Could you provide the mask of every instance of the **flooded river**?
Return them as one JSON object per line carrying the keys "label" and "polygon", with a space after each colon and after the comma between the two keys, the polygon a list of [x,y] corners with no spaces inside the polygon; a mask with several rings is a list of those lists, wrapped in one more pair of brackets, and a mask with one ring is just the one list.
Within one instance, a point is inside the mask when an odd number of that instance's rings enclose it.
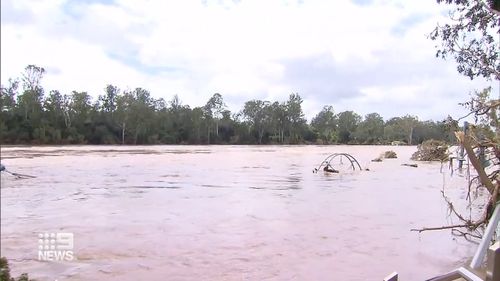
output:
{"label": "flooded river", "polygon": [[[441,163],[420,163],[418,168],[400,166],[412,162],[408,159],[417,147],[347,146],[79,146],[54,147],[2,147],[2,162],[9,171],[36,176],[29,179],[18,179],[2,172],[1,183],[1,255],[8,257],[15,276],[25,271],[38,280],[324,280],[380,280],[393,271],[399,271],[402,280],[422,280],[457,267],[471,257],[476,245],[450,235],[449,231],[419,233],[409,231],[413,228],[445,225],[450,222],[441,192],[444,187],[449,197],[457,200],[465,197],[465,178],[440,172]],[[68,261],[38,261],[38,233],[58,233],[74,233],[74,260]],[[340,174],[311,173],[313,169],[328,155],[337,152],[351,153],[367,171],[357,172],[342,170]],[[396,150],[398,158],[376,163],[369,161],[388,149]]]}

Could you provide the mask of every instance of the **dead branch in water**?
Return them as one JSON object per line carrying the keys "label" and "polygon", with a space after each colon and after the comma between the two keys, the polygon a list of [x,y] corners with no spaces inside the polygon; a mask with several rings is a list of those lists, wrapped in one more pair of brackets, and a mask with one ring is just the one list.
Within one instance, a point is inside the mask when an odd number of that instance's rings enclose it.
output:
{"label": "dead branch in water", "polygon": [[[455,215],[459,220],[463,222],[462,224],[456,224],[447,226],[431,227],[425,227],[418,229],[411,229],[411,231],[416,231],[420,233],[426,231],[443,230],[448,229],[452,229],[452,231],[456,231],[459,233],[466,234],[470,236],[476,237],[475,235],[471,234],[470,231],[474,231],[487,222],[489,215],[488,217],[489,208],[486,209],[481,219],[477,221],[473,221],[472,219],[467,219],[458,212],[456,210],[452,202],[445,196],[444,191],[441,191],[442,195],[448,206],[449,213]],[[459,230],[461,227],[466,229],[470,232],[466,233]]]}

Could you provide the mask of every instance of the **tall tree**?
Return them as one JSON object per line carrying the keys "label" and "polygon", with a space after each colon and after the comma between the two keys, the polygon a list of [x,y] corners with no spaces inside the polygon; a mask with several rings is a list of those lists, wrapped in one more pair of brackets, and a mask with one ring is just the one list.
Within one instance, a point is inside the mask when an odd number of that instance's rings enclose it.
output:
{"label": "tall tree", "polygon": [[410,145],[414,144],[413,143],[413,135],[415,127],[419,124],[418,118],[414,116],[408,115],[406,115],[401,118],[401,125],[407,136],[407,143]]}
{"label": "tall tree", "polygon": [[126,91],[122,95],[117,96],[117,108],[115,113],[115,117],[119,125],[121,132],[121,141],[122,145],[126,143],[126,135],[130,118],[130,114],[131,108],[134,102],[134,96],[130,91]]}
{"label": "tall tree", "polygon": [[324,106],[322,110],[312,119],[311,124],[312,128],[316,131],[324,142],[327,143],[334,141],[336,141],[336,136],[334,135],[336,131],[337,124],[337,120],[332,106]]}
{"label": "tall tree", "polygon": [[[225,110],[226,106],[220,93],[215,93],[207,102],[204,108],[206,113],[207,119],[207,120],[211,120],[209,122],[213,120],[215,121],[215,131],[217,138],[219,134],[219,120],[220,120],[222,116],[222,112]],[[208,129],[208,138],[210,138],[210,125],[212,124],[209,124]]]}
{"label": "tall tree", "polygon": [[79,143],[83,143],[87,140],[91,130],[90,126],[92,123],[91,112],[93,109],[91,101],[91,96],[86,92],[81,92],[73,91],[71,95],[70,110],[69,114],[72,121],[72,127],[77,130],[72,130],[71,134],[71,138],[73,142]]}
{"label": "tall tree", "polygon": [[345,111],[337,114],[338,125],[339,143],[348,143],[353,140],[354,133],[361,120],[361,116],[352,111]]}
{"label": "tall tree", "polygon": [[45,72],[44,68],[33,65],[30,65],[25,68],[25,71],[22,76],[23,88],[23,92],[18,98],[18,103],[22,109],[23,108],[25,120],[32,119],[39,119],[42,107],[43,89],[41,85],[41,80]]}
{"label": "tall tree", "polygon": [[245,118],[251,125],[257,134],[258,143],[262,145],[262,140],[267,126],[265,126],[269,124],[269,111],[268,109],[269,105],[269,101],[256,100],[252,100],[246,102],[242,111]]}
{"label": "tall tree", "polygon": [[372,144],[377,143],[383,138],[384,132],[384,121],[382,117],[377,113],[371,113],[366,115],[364,119],[358,126],[355,133],[356,137],[360,143]]}
{"label": "tall tree", "polygon": [[299,133],[303,128],[306,123],[302,109],[303,98],[297,93],[291,93],[288,100],[286,103],[286,111],[288,119],[290,123],[290,128],[289,126],[290,133],[290,137],[292,142],[299,142]]}
{"label": "tall tree", "polygon": [[147,138],[148,132],[151,128],[151,124],[153,115],[154,105],[154,101],[151,97],[150,92],[142,88],[135,88],[129,96],[130,98],[130,104],[129,111],[130,117],[129,122],[131,125],[130,130],[133,134],[133,144],[142,143],[146,143],[148,142]]}
{"label": "tall tree", "polygon": [[284,103],[280,103],[276,101],[269,106],[272,115],[271,118],[271,125],[273,129],[277,135],[277,143],[284,143],[285,139],[285,132],[290,125],[290,122],[288,116],[287,105]]}
{"label": "tall tree", "polygon": [[0,99],[0,110],[1,112],[13,110],[16,104],[15,98],[18,93],[19,85],[19,80],[15,79],[16,80],[10,79],[9,78],[8,84],[9,82],[8,86],[1,86]]}
{"label": "tall tree", "polygon": [[11,131],[16,124],[15,116],[16,106],[16,97],[18,94],[19,80],[15,79],[9,79],[7,87],[1,86],[0,97],[0,142],[2,143],[6,140],[11,141],[15,141],[17,138],[16,133]]}
{"label": "tall tree", "polygon": [[111,117],[112,116],[117,107],[117,99],[119,95],[120,91],[117,87],[110,84],[108,84],[105,89],[105,95],[98,97],[101,102],[101,109],[105,112],[111,113]]}

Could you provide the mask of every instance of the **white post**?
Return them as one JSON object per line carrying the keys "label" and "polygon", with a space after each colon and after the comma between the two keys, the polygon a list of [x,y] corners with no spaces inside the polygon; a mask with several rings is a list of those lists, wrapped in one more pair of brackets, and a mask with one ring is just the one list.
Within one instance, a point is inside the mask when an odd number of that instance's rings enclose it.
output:
{"label": "white post", "polygon": [[500,281],[500,241],[497,241],[495,244],[490,247],[488,251],[488,255],[486,273],[486,281]]}

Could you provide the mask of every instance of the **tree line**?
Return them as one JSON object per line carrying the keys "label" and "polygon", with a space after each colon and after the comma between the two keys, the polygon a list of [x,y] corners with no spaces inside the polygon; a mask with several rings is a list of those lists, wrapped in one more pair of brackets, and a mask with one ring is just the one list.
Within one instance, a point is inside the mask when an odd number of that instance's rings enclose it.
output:
{"label": "tree line", "polygon": [[141,88],[121,91],[118,87],[108,84],[95,101],[87,92],[74,91],[69,94],[63,94],[56,90],[52,90],[47,94],[40,83],[46,71],[43,67],[28,65],[19,79],[9,79],[8,85],[2,85],[0,101],[0,143],[5,144],[301,144],[305,143],[328,144],[387,144],[395,142],[410,144],[417,144],[428,139],[451,141],[455,138],[450,133],[456,129],[456,123],[450,127],[450,123],[429,121],[419,121],[417,117],[408,115],[392,118],[386,121],[377,113],[370,113],[363,117],[352,111],[335,113],[332,106],[326,106],[308,123],[302,110],[302,97],[298,94],[293,92],[285,102],[257,100],[247,101],[239,112],[232,113],[225,104],[221,94],[216,93],[202,106],[193,108],[183,104],[177,94],[169,101],[153,98],[148,90]]}

